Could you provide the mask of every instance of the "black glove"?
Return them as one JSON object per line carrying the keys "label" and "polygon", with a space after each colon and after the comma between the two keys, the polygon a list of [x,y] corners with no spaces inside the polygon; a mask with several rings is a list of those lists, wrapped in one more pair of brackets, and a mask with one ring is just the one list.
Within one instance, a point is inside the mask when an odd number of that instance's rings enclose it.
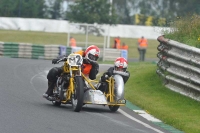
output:
{"label": "black glove", "polygon": [[105,72],[101,77],[101,81],[104,82],[107,80],[108,76]]}
{"label": "black glove", "polygon": [[106,74],[110,77],[113,75],[112,71],[108,71]]}
{"label": "black glove", "polygon": [[60,59],[53,59],[52,62],[52,64],[57,64],[59,62],[56,62]]}

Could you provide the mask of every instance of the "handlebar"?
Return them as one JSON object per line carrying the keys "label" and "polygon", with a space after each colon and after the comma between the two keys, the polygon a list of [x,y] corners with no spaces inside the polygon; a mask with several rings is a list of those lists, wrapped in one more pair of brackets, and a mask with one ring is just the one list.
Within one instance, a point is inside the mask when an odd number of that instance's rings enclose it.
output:
{"label": "handlebar", "polygon": [[57,64],[62,61],[66,61],[67,59],[67,57],[65,57],[63,58],[58,60],[57,63]]}

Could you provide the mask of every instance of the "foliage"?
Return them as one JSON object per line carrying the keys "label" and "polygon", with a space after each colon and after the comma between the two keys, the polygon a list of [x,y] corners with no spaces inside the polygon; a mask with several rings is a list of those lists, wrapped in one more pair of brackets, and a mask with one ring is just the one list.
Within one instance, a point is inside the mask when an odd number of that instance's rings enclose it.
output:
{"label": "foliage", "polygon": [[7,17],[15,17],[32,18],[43,18],[44,16],[44,9],[46,8],[45,1],[46,0],[16,0],[1,0],[0,3],[0,16]]}
{"label": "foliage", "polygon": [[64,14],[64,10],[62,6],[63,2],[63,0],[47,0],[49,6],[48,6],[46,14],[49,15],[49,18],[54,19],[62,19],[64,15],[62,14]]}
{"label": "foliage", "polygon": [[115,7],[117,12],[116,12],[119,17],[119,23],[122,24],[137,24],[135,20],[134,22],[135,16],[137,14],[139,14],[145,17],[140,18],[140,22],[139,25],[146,25],[163,26],[163,20],[164,22],[165,20],[165,24],[164,26],[169,26],[168,24],[172,21],[177,17],[184,16],[189,13],[191,14],[196,13],[196,14],[200,14],[200,4],[199,0],[193,0],[189,1],[185,0],[149,0],[151,1],[143,0],[114,0],[113,3],[114,7]]}
{"label": "foliage", "polygon": [[133,0],[113,0],[113,7],[115,8],[117,16],[118,16],[119,24],[133,24],[133,18],[131,14],[132,10],[133,12],[136,7],[135,3],[134,5],[135,1]]}
{"label": "foliage", "polygon": [[[5,17],[12,17],[35,18],[39,18],[62,19],[67,19],[73,22],[85,23],[114,24],[133,24],[137,25],[160,26],[169,26],[170,22],[174,21],[175,17],[182,17],[189,13],[192,14],[200,14],[200,1],[198,0],[153,0],[149,1],[145,0],[112,0],[111,4],[109,0],[48,0],[0,0],[0,16]],[[141,15],[139,24],[137,23],[135,17],[137,13]],[[70,6],[66,12],[63,4],[67,2]]]}
{"label": "foliage", "polygon": [[139,5],[138,3],[138,7],[140,10],[140,14],[146,15],[149,16],[159,17],[166,18],[168,22],[174,21],[173,20],[177,17],[184,16],[188,14],[188,13],[193,14],[193,13],[200,14],[200,4],[199,0],[193,0],[189,1],[185,0],[154,0],[148,1],[144,0],[140,0]]}
{"label": "foliage", "polygon": [[93,23],[104,24],[116,24],[117,22],[117,17],[115,13],[115,11],[107,0],[77,0],[74,5],[70,5],[69,9],[71,10],[67,11],[67,19],[72,22],[84,23],[95,24]]}
{"label": "foliage", "polygon": [[139,25],[154,26],[166,26],[167,23],[165,18],[161,18],[150,16],[146,16],[142,14],[135,14],[134,19],[134,21],[135,25]]}
{"label": "foliage", "polygon": [[193,46],[200,47],[200,43],[199,45],[200,39],[200,16],[195,14],[193,15],[189,15],[181,18],[177,18],[176,21],[172,22],[171,22],[170,26],[171,30],[166,30],[164,31],[165,35],[165,37],[180,42]]}

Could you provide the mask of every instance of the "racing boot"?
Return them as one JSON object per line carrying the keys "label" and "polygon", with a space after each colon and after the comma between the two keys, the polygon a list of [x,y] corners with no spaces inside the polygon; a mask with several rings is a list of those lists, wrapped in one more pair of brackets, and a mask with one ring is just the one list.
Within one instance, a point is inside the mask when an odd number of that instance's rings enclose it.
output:
{"label": "racing boot", "polygon": [[46,92],[47,93],[42,94],[44,95],[42,96],[48,100],[53,100],[53,95],[52,97],[53,93],[53,90],[55,86],[55,83],[48,81],[48,88]]}

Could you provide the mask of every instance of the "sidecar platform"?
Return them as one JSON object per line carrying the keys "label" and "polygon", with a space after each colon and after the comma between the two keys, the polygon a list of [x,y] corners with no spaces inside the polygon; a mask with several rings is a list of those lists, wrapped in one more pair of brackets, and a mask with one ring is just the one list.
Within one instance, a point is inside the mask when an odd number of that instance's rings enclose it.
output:
{"label": "sidecar platform", "polygon": [[104,105],[108,104],[105,96],[100,90],[96,90],[91,89],[87,90],[84,94],[84,99],[83,103],[88,104],[99,104]]}

